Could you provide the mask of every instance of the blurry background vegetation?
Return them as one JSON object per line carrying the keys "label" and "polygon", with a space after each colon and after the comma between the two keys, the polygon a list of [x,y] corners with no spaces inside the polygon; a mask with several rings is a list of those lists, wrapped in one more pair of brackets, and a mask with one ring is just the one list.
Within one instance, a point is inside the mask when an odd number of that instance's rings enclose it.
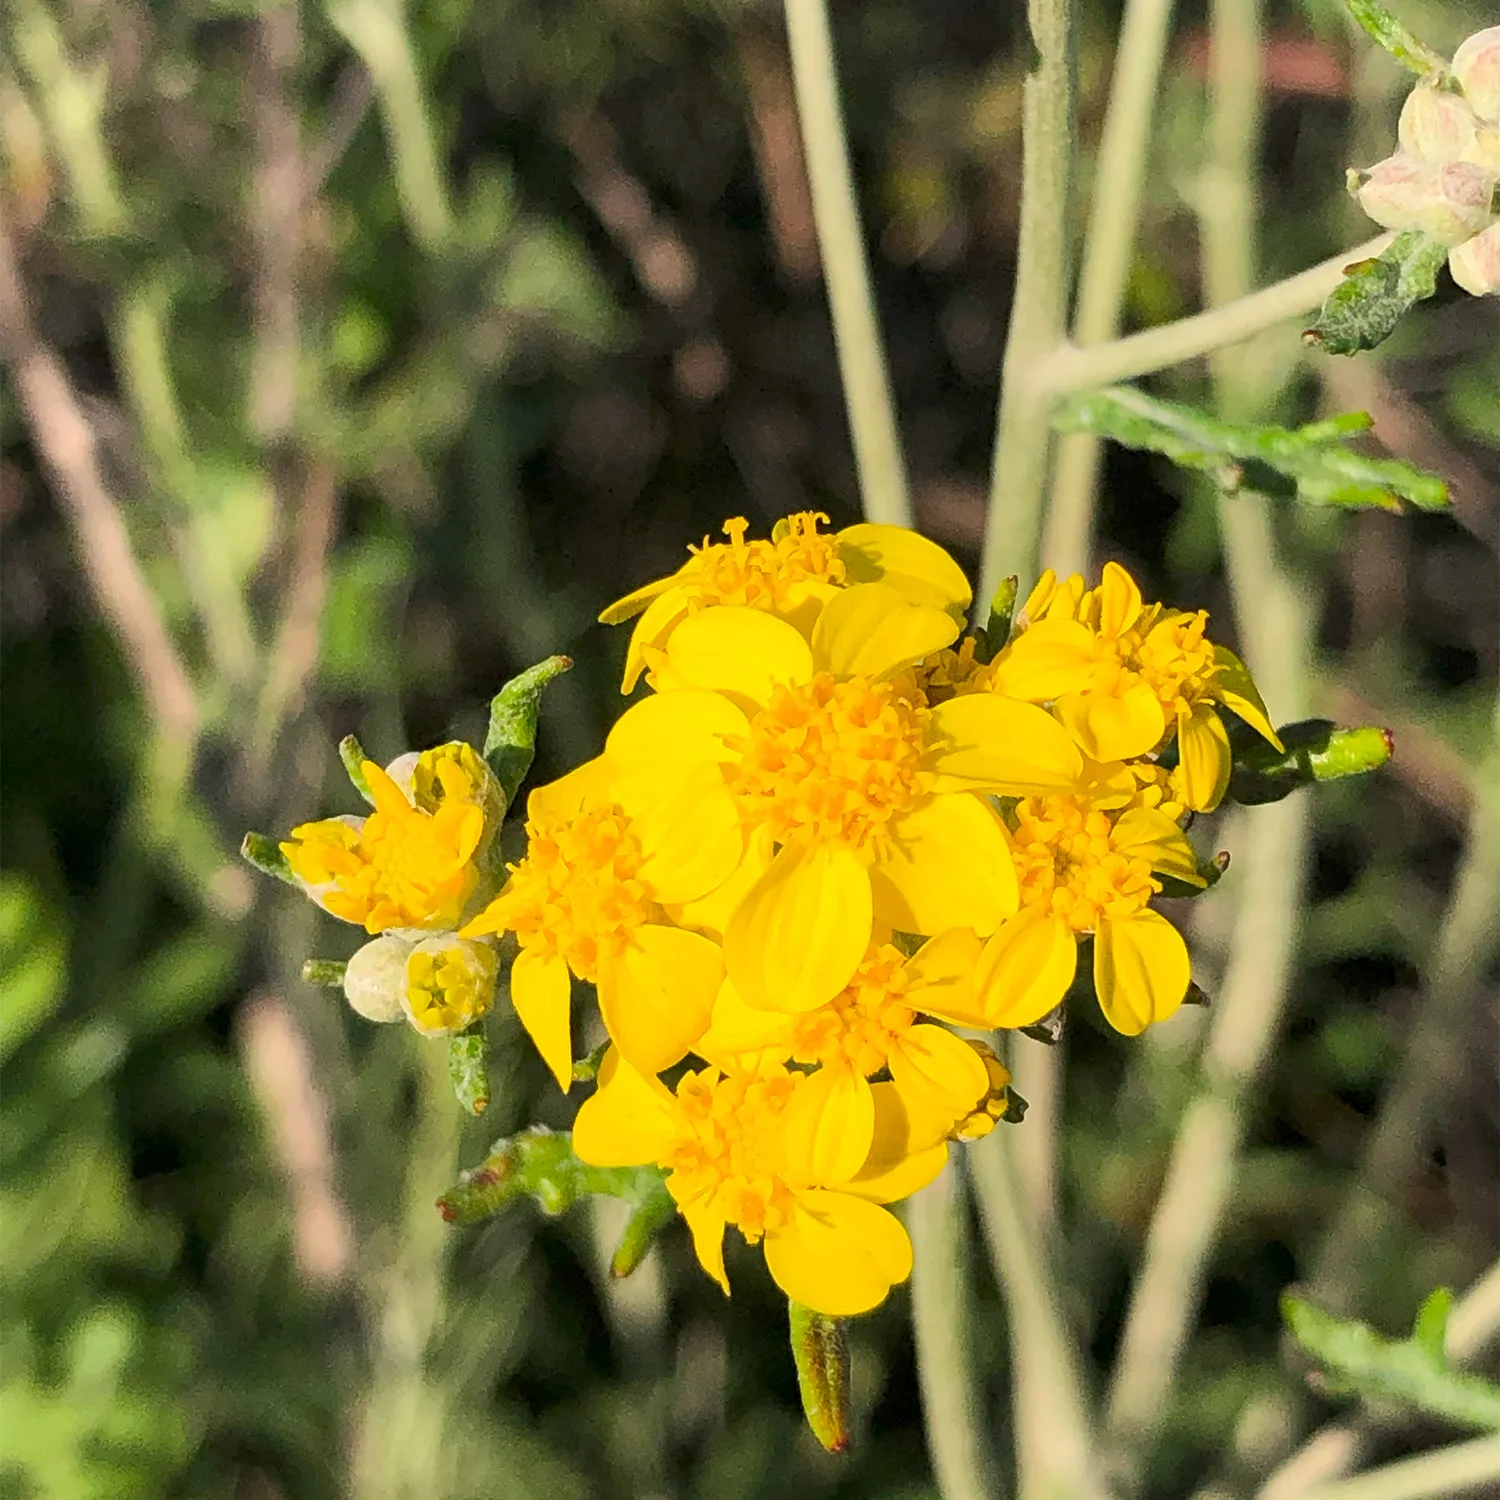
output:
{"label": "blurry background vegetation", "polygon": [[[591,753],[614,712],[623,640],[591,624],[597,610],[741,512],[759,529],[798,507],[853,520],[857,497],[777,6],[737,0],[326,0],[7,0],[0,37],[3,653],[0,1057],[5,1066],[0,1255],[0,1496],[281,1497],[930,1496],[905,1292],[855,1327],[856,1452],[828,1458],[802,1428],[778,1296],[749,1254],[727,1305],[674,1233],[627,1284],[600,1274],[610,1224],[517,1208],[482,1230],[449,1233],[430,1206],[454,1167],[521,1123],[569,1115],[509,1017],[499,1017],[494,1105],[468,1125],[406,1028],[371,1028],[296,977],[306,953],[347,954],[353,937],[234,861],[240,831],[355,808],[332,747],[352,731],[379,757],[482,730],[483,701],[508,674],[555,650],[579,661],[546,700],[538,775],[553,776]],[[1385,446],[1451,480],[1450,517],[1282,513],[1282,539],[1320,619],[1314,708],[1396,728],[1393,767],[1319,796],[1307,915],[1281,1038],[1251,1104],[1249,1140],[1147,1493],[1244,1492],[1333,1408],[1309,1393],[1280,1336],[1277,1294],[1312,1271],[1353,1189],[1375,1195],[1382,1229],[1324,1265],[1322,1299],[1399,1332],[1432,1284],[1466,1285],[1495,1258],[1500,1206],[1492,925],[1437,987],[1426,981],[1487,745],[1497,672],[1496,572],[1500,525],[1500,316],[1448,286],[1373,357],[1306,364],[1289,332],[1260,380],[1283,419],[1364,406]],[[920,525],[971,563],[977,554],[1014,244],[1024,20],[1017,5],[871,0],[835,7],[841,71]],[[1058,1243],[1065,1310],[1102,1378],[1192,1070],[1203,1013],[1187,1013],[1134,1047],[1079,1020],[1071,1044]],[[1301,268],[1370,233],[1340,192],[1344,165],[1388,154],[1402,79],[1324,0],[1277,0],[1262,20],[1264,281]],[[1149,325],[1200,306],[1195,204],[1203,193],[1205,17],[1191,4],[1176,19],[1126,320]],[[1231,619],[1210,493],[1151,458],[1110,452],[1100,540],[1158,595]],[[977,1264],[972,1327],[986,1426],[1003,1452],[1007,1348],[999,1295]],[[1084,6],[1079,99],[1085,142],[1097,136],[1118,11],[1094,0]],[[1233,877],[1193,911],[1200,977],[1212,991],[1236,902]],[[1441,51],[1487,20],[1482,5],[1410,0],[1403,17]],[[1202,395],[1202,368],[1158,378],[1164,394]]]}

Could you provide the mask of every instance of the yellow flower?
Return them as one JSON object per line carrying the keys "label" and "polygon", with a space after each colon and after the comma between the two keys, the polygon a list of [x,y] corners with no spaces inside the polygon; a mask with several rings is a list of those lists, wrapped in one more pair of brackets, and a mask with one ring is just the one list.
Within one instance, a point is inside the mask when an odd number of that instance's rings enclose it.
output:
{"label": "yellow flower", "polygon": [[417,942],[405,960],[401,1006],[410,1024],[424,1036],[441,1037],[461,1032],[492,1008],[499,960],[490,942],[468,940],[448,933]]}
{"label": "yellow flower", "polygon": [[1084,752],[1100,762],[1124,760],[1156,752],[1176,730],[1181,791],[1189,808],[1211,811],[1223,797],[1231,770],[1230,746],[1215,704],[1229,708],[1280,749],[1280,743],[1248,671],[1232,652],[1206,639],[1207,612],[1171,612],[1158,603],[1145,605],[1134,581],[1118,563],[1108,563],[1100,587],[1086,591],[1078,574],[1060,584],[1050,571],[1045,574],[1022,611],[1023,630],[992,663],[985,681],[995,692],[1037,703],[1049,702]]}
{"label": "yellow flower", "polygon": [[865,1090],[861,1103],[851,1104],[852,1074],[825,1070],[805,1076],[772,1064],[754,1072],[707,1069],[685,1074],[673,1092],[611,1051],[600,1070],[600,1088],[577,1112],[573,1148],[583,1161],[600,1166],[658,1165],[689,1229],[702,1267],[729,1292],[722,1251],[725,1228],[733,1224],[750,1243],[763,1243],[769,1271],[788,1297],[829,1316],[844,1317],[870,1310],[911,1273],[912,1253],[905,1229],[882,1205],[923,1185],[940,1169],[944,1153],[933,1144],[913,1151],[907,1123],[888,1085]]}
{"label": "yellow flower", "polygon": [[669,925],[660,903],[699,896],[728,875],[742,855],[739,828],[704,826],[696,844],[659,847],[643,836],[643,827],[609,797],[602,761],[596,760],[528,797],[527,856],[511,868],[506,887],[462,933],[465,938],[514,931],[521,948],[512,969],[510,987],[516,1012],[564,1091],[572,1080],[570,973],[597,986],[602,1017],[616,1045],[642,1072],[655,1073],[681,1059],[705,1028],[724,972],[719,945],[705,936]]}
{"label": "yellow flower", "polygon": [[727,979],[716,1000],[710,1027],[693,1049],[715,1065],[753,1067],[761,1063],[795,1061],[849,1072],[856,1082],[849,1095],[861,1109],[869,1078],[887,1070],[910,1119],[936,1139],[944,1136],[984,1098],[988,1084],[985,1065],[974,1048],[923,1016],[984,1029],[989,1024],[974,998],[972,981],[982,946],[974,931],[959,927],[929,940],[909,959],[888,942],[872,942],[848,986],[825,1007],[795,1015],[749,1007]]}
{"label": "yellow flower", "polygon": [[1193,851],[1177,825],[1160,810],[1136,806],[1115,813],[1071,794],[1024,798],[1015,806],[1012,845],[1020,886],[1020,911],[1001,925],[984,947],[975,982],[990,1027],[1015,1028],[1032,1024],[1061,1002],[1075,976],[1078,938],[1094,934],[1094,981],[1102,1010],[1114,1029],[1131,1036],[1176,1012],[1190,980],[1189,956],[1180,933],[1146,904],[1160,890],[1159,872],[1201,886]]}
{"label": "yellow flower", "polygon": [[908,602],[883,583],[846,590],[823,609],[810,646],[790,624],[754,610],[722,606],[699,610],[675,630],[664,655],[677,685],[631,706],[611,731],[605,750],[621,800],[668,840],[689,841],[699,828],[736,817],[745,831],[745,858],[735,876],[737,901],[721,919],[726,966],[739,994],[752,1006],[791,1012],[813,1010],[846,988],[870,945],[876,920],[888,929],[931,934],[962,925],[985,937],[1016,908],[1016,884],[1003,824],[980,792],[1022,794],[1070,788],[1083,764],[1067,733],[1043,709],[993,695],[969,695],[929,709],[907,667],[945,643],[933,627],[943,612]]}
{"label": "yellow flower", "polygon": [[299,825],[280,846],[291,868],[315,901],[337,917],[363,925],[372,935],[394,928],[431,930],[456,927],[480,877],[476,858],[487,831],[485,806],[454,794],[436,801],[431,811],[414,805],[389,773],[371,761],[361,766],[375,806],[367,818],[337,818]]}
{"label": "yellow flower", "polygon": [[723,524],[728,543],[703,542],[676,574],[650,582],[609,606],[600,616],[601,622],[615,625],[638,615],[628,651],[621,692],[630,692],[647,665],[650,651],[663,649],[678,624],[696,610],[715,605],[733,605],[759,610],[791,622],[804,636],[811,637],[820,610],[842,588],[869,582],[885,582],[913,601],[931,605],[960,617],[973,598],[961,569],[939,546],[904,528],[867,523],[831,535],[818,529],[828,518],[820,513],[803,512],[778,521],[770,540],[746,540],[747,520],[737,517]]}

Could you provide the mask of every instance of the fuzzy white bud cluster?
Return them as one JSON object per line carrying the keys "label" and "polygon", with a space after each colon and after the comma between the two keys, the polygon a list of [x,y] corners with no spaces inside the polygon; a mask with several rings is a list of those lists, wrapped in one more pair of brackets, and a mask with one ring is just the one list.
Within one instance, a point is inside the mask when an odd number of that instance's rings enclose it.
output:
{"label": "fuzzy white bud cluster", "polygon": [[1500,25],[1470,35],[1457,49],[1445,80],[1420,82],[1407,97],[1399,119],[1399,151],[1366,171],[1351,174],[1351,188],[1367,215],[1388,229],[1421,231],[1449,248],[1449,268],[1457,284],[1475,295],[1500,295]]}

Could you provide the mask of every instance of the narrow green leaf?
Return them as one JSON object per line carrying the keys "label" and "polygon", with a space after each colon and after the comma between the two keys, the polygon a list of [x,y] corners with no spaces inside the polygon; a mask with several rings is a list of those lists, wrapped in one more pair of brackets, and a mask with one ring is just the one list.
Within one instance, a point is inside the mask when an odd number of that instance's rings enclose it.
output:
{"label": "narrow green leaf", "polygon": [[1447,248],[1418,230],[1402,232],[1379,256],[1346,266],[1345,278],[1325,301],[1315,322],[1304,332],[1303,339],[1330,354],[1348,355],[1374,348],[1385,340],[1412,305],[1435,294],[1438,274],[1447,257]]}
{"label": "narrow green leaf", "polygon": [[997,588],[982,627],[975,632],[976,656],[981,662],[989,662],[1008,642],[1011,632],[1019,585],[1019,577],[1012,575],[1003,579]]}
{"label": "narrow green leaf", "polygon": [[611,1261],[611,1274],[618,1279],[628,1276],[639,1266],[660,1231],[673,1217],[676,1211],[674,1200],[664,1191],[649,1193],[630,1215]]}
{"label": "narrow green leaf", "polygon": [[1160,400],[1127,385],[1081,393],[1062,404],[1053,422],[1062,431],[1084,430],[1106,436],[1128,447],[1158,452],[1183,466],[1209,471],[1221,487],[1232,489],[1247,481],[1269,492],[1289,485],[1300,499],[1314,504],[1397,509],[1403,501],[1422,509],[1440,509],[1449,502],[1444,482],[1402,461],[1367,457],[1344,445],[1340,440],[1366,430],[1372,422],[1366,413],[1349,413],[1294,429],[1268,425],[1225,422],[1187,406]]}
{"label": "narrow green leaf", "polygon": [[1334,1389],[1371,1399],[1409,1405],[1467,1427],[1500,1431],[1500,1387],[1478,1376],[1450,1368],[1433,1338],[1440,1335],[1437,1323],[1447,1318],[1444,1304],[1430,1297],[1418,1319],[1414,1337],[1398,1341],[1388,1340],[1364,1323],[1342,1320],[1292,1295],[1282,1298],[1283,1318],[1298,1341],[1325,1368]]}
{"label": "narrow green leaf", "polygon": [[1424,78],[1445,74],[1447,66],[1443,58],[1416,38],[1401,21],[1376,0],[1345,0],[1346,7],[1353,18],[1371,38],[1401,64]]}
{"label": "narrow green leaf", "polygon": [[804,1412],[812,1432],[827,1452],[844,1453],[850,1445],[850,1361],[846,1322],[820,1313],[792,1300],[788,1302],[790,1338]]}
{"label": "narrow green leaf", "polygon": [[449,1074],[455,1095],[465,1110],[476,1117],[484,1113],[489,1103],[488,1056],[488,1041],[481,1021],[469,1030],[449,1039]]}
{"label": "narrow green leaf", "polygon": [[302,964],[301,975],[304,982],[320,987],[342,989],[348,966],[344,961],[317,959],[309,959]]}
{"label": "narrow green leaf", "polygon": [[1444,1362],[1446,1358],[1444,1350],[1448,1322],[1453,1302],[1453,1296],[1450,1288],[1438,1287],[1425,1299],[1417,1315],[1413,1330],[1413,1340],[1436,1361]]}
{"label": "narrow green leaf", "polygon": [[483,752],[500,785],[507,807],[511,805],[534,757],[539,700],[543,687],[573,666],[571,659],[560,655],[548,658],[507,682],[492,700],[488,730]]}
{"label": "narrow green leaf", "polygon": [[241,857],[259,871],[300,889],[300,883],[291,868],[277,841],[265,835],[252,831],[245,835],[240,849]]}
{"label": "narrow green leaf", "polygon": [[1393,754],[1394,740],[1389,730],[1370,726],[1342,730],[1327,720],[1309,720],[1283,726],[1277,731],[1285,748],[1282,752],[1260,739],[1235,739],[1234,764],[1226,799],[1246,805],[1258,805],[1281,800],[1300,787],[1371,772],[1383,766]]}
{"label": "narrow green leaf", "polygon": [[357,738],[352,734],[344,737],[339,743],[338,750],[343,765],[354,788],[368,804],[374,805],[374,799],[362,766],[369,758]]}
{"label": "narrow green leaf", "polygon": [[573,1080],[577,1082],[593,1082],[597,1077],[599,1069],[612,1044],[606,1040],[583,1057],[575,1060],[572,1073]]}

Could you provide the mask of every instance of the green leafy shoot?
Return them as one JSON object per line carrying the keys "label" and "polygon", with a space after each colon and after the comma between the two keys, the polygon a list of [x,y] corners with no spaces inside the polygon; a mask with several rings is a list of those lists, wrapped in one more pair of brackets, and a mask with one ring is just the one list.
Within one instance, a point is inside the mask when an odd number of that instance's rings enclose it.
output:
{"label": "green leafy shoot", "polygon": [[1401,64],[1424,78],[1438,77],[1446,73],[1447,65],[1443,58],[1415,37],[1400,20],[1376,0],[1345,0],[1346,7],[1352,17],[1373,40]]}
{"label": "green leafy shoot", "polygon": [[269,836],[252,831],[245,835],[240,849],[241,857],[259,871],[300,889],[300,885],[277,841]]}
{"label": "green leafy shoot", "polygon": [[1282,1296],[1283,1319],[1300,1344],[1320,1363],[1331,1391],[1417,1408],[1465,1427],[1500,1431],[1500,1386],[1473,1374],[1454,1370],[1445,1359],[1443,1344],[1452,1297],[1447,1289],[1437,1289],[1427,1298],[1418,1314],[1411,1338],[1390,1341],[1363,1323],[1340,1319],[1290,1294]]}
{"label": "green leafy shoot", "polygon": [[1446,247],[1417,229],[1401,232],[1380,255],[1346,266],[1344,279],[1326,299],[1315,322],[1303,333],[1303,341],[1329,354],[1349,355],[1375,348],[1391,334],[1402,316],[1417,302],[1435,295],[1438,273],[1448,256]]}
{"label": "green leafy shoot", "polygon": [[1259,805],[1280,800],[1301,787],[1369,773],[1386,764],[1394,750],[1394,738],[1390,730],[1376,726],[1341,728],[1326,720],[1308,720],[1282,726],[1277,730],[1284,747],[1281,751],[1257,736],[1231,733],[1235,757],[1226,799],[1245,805]]}
{"label": "green leafy shoot", "polygon": [[632,1210],[611,1264],[614,1276],[627,1276],[641,1262],[656,1234],[676,1213],[661,1170],[655,1167],[603,1168],[585,1164],[573,1153],[570,1134],[535,1125],[514,1136],[496,1141],[480,1166],[462,1173],[457,1183],[438,1199],[438,1210],[449,1223],[468,1224],[483,1222],[520,1198],[532,1197],[549,1217],[563,1213],[586,1196],[611,1196],[626,1202]]}
{"label": "green leafy shoot", "polygon": [[1444,481],[1402,461],[1365,457],[1341,441],[1369,428],[1372,420],[1365,413],[1349,413],[1296,428],[1225,422],[1189,407],[1160,400],[1127,385],[1080,393],[1063,403],[1053,421],[1059,430],[1096,432],[1128,447],[1159,452],[1181,466],[1209,471],[1221,487],[1231,491],[1245,485],[1267,493],[1290,492],[1309,503],[1350,508],[1400,509],[1402,501],[1423,510],[1442,509],[1449,501]]}
{"label": "green leafy shoot", "polygon": [[499,781],[507,807],[511,805],[534,757],[540,694],[547,684],[573,666],[571,658],[554,656],[544,660],[506,683],[492,701],[487,735],[483,750],[484,757]]}
{"label": "green leafy shoot", "polygon": [[466,1031],[449,1039],[449,1076],[456,1098],[469,1114],[476,1116],[484,1114],[489,1102],[488,1057],[488,1043],[482,1020]]}
{"label": "green leafy shoot", "polygon": [[354,788],[368,804],[374,805],[374,798],[363,769],[364,763],[369,758],[357,738],[351,734],[343,738],[339,743],[338,749],[341,761]]}
{"label": "green leafy shoot", "polygon": [[789,1300],[790,1340],[798,1378],[799,1390],[809,1427],[827,1452],[842,1453],[850,1447],[851,1385],[851,1365],[846,1321],[829,1317]]}

